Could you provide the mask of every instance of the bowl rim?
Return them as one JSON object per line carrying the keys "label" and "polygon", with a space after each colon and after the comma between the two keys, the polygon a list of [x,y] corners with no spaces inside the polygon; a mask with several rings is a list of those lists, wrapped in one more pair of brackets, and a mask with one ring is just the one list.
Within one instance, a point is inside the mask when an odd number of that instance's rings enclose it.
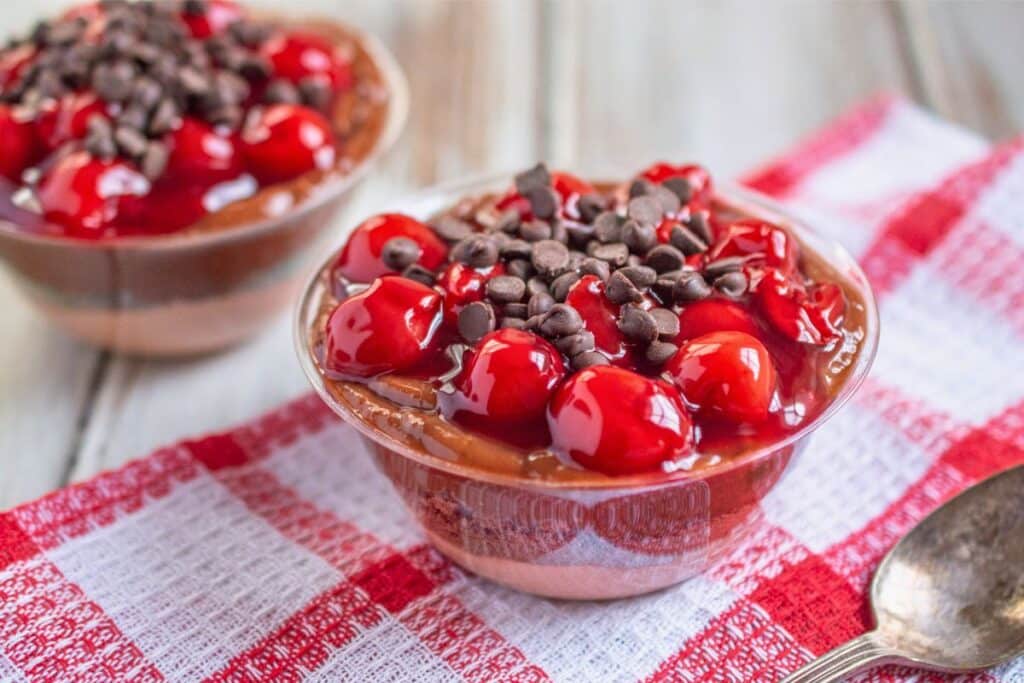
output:
{"label": "bowl rim", "polygon": [[[383,126],[370,152],[347,172],[333,172],[316,185],[308,195],[279,215],[266,216],[225,229],[194,232],[182,231],[156,235],[130,235],[108,240],[89,240],[73,237],[25,232],[8,220],[0,219],[0,238],[42,247],[68,247],[108,252],[187,249],[243,239],[274,230],[284,218],[309,213],[356,186],[394,145],[405,128],[410,108],[410,90],[408,80],[393,53],[374,34],[342,21],[314,15],[283,19],[290,24],[302,25],[313,22],[339,27],[359,41],[379,71],[388,94],[388,105]],[[282,15],[267,15],[282,19]]]}
{"label": "bowl rim", "polygon": [[[877,354],[880,331],[880,322],[876,299],[865,274],[857,262],[842,245],[811,228],[807,221],[774,200],[757,192],[729,183],[720,183],[714,194],[766,217],[775,217],[795,233],[802,245],[808,245],[847,277],[863,297],[865,309],[865,337],[855,363],[843,385],[826,408],[812,420],[785,438],[745,453],[724,463],[696,471],[654,472],[589,481],[538,479],[489,471],[462,464],[407,446],[363,421],[332,396],[310,350],[309,333],[324,288],[322,276],[335,260],[340,249],[336,248],[313,272],[304,286],[293,315],[293,342],[303,371],[316,392],[332,411],[365,437],[420,464],[477,481],[538,491],[631,491],[700,481],[748,466],[796,444],[812,434],[848,402],[867,377]],[[423,220],[462,197],[505,188],[514,171],[471,176],[439,184],[417,192],[392,204],[387,210],[407,213]]]}

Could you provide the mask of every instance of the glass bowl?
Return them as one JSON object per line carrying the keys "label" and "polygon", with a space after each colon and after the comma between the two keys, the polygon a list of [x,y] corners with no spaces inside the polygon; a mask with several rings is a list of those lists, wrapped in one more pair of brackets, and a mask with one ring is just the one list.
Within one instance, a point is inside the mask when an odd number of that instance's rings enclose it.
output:
{"label": "glass bowl", "polygon": [[336,28],[357,39],[373,62],[388,93],[388,106],[373,146],[354,167],[330,171],[310,187],[302,187],[295,200],[287,191],[274,196],[274,187],[264,189],[267,207],[261,216],[219,230],[91,241],[25,232],[7,220],[0,219],[0,256],[25,297],[56,325],[87,342],[116,351],[140,355],[171,356],[207,352],[233,345],[256,333],[292,303],[315,256],[322,251],[333,227],[332,221],[379,158],[394,144],[406,121],[409,103],[408,84],[394,57],[376,38],[335,21],[282,21],[281,23]]}
{"label": "glass bowl", "polygon": [[[803,245],[819,253],[861,293],[865,307],[865,337],[853,368],[828,407],[815,419],[785,439],[703,471],[645,474],[587,482],[535,480],[468,467],[403,443],[361,419],[330,393],[310,351],[310,332],[324,289],[323,274],[335,258],[327,259],[306,286],[295,318],[295,339],[301,366],[321,398],[361,435],[381,470],[389,479],[430,541],[445,555],[469,571],[521,591],[561,599],[607,599],[636,595],[663,588],[704,572],[743,542],[762,521],[759,501],[774,488],[792,459],[804,451],[813,432],[847,401],[867,375],[877,348],[879,323],[873,295],[860,267],[841,246],[817,233],[770,200],[740,188],[726,188],[717,194],[745,211],[790,225]],[[445,209],[461,197],[505,189],[511,173],[440,186],[393,207],[423,220]],[[353,457],[349,452],[338,452],[337,457]]]}

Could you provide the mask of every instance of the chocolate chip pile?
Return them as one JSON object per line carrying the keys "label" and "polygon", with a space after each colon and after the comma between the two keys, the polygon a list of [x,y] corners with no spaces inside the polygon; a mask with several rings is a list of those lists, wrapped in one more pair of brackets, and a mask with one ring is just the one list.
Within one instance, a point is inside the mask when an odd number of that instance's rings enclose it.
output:
{"label": "chocolate chip pile", "polygon": [[[63,95],[89,88],[112,108],[112,121],[96,114],[89,120],[84,146],[90,154],[106,160],[120,155],[137,163],[144,174],[152,180],[163,173],[169,153],[161,138],[177,126],[186,112],[215,125],[239,128],[253,85],[271,76],[271,67],[258,51],[271,32],[268,26],[242,19],[231,24],[226,32],[202,40],[194,38],[179,17],[204,15],[208,8],[204,0],[102,0],[104,18],[99,34],[85,15],[40,22],[26,38],[9,42],[8,49],[31,44],[37,51],[37,57],[0,95],[0,101],[16,105],[35,118]],[[266,84],[265,102],[300,102],[319,107],[329,100],[329,85],[312,78],[297,85],[275,79]]]}
{"label": "chocolate chip pile", "polygon": [[[471,344],[499,326],[529,330],[550,340],[577,369],[610,362],[595,346],[594,334],[585,329],[581,314],[565,301],[573,285],[586,275],[594,275],[605,283],[607,299],[619,306],[618,326],[626,338],[642,347],[649,362],[660,366],[678,350],[671,341],[679,332],[679,319],[671,307],[706,298],[715,290],[732,299],[742,296],[749,286],[739,257],[720,258],[698,268],[686,264],[686,257],[708,251],[712,236],[704,214],[685,211],[692,190],[684,178],[671,178],[661,185],[638,179],[631,185],[624,215],[611,207],[607,198],[598,194],[583,195],[565,212],[575,218],[559,217],[560,201],[545,165],[539,165],[515,177],[516,190],[529,202],[534,219],[522,221],[517,211],[509,211],[477,233],[472,224],[449,214],[432,223],[433,230],[452,245],[449,258],[475,268],[487,268],[503,261],[506,274],[489,279],[484,300],[467,305],[458,316],[458,331]],[[414,241],[398,237],[384,244],[384,263],[408,277],[432,286],[436,276],[416,263],[421,251]],[[656,230],[666,216],[678,218],[668,244],[659,244]],[[640,305],[649,296],[662,305],[654,307]]]}

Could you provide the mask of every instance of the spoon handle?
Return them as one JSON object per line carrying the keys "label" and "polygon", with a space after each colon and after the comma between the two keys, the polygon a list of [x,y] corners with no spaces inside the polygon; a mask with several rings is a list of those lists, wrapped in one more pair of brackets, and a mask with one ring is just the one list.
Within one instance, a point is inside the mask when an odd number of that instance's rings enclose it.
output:
{"label": "spoon handle", "polygon": [[878,643],[874,632],[868,632],[832,650],[785,678],[781,683],[830,683],[841,680],[860,671],[897,658],[896,653]]}

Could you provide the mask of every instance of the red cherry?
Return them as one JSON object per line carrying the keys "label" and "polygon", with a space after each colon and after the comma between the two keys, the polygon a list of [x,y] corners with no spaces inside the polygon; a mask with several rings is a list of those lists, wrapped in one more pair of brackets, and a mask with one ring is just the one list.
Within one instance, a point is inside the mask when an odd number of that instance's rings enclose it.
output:
{"label": "red cherry", "polygon": [[762,343],[748,334],[732,331],[709,333],[687,341],[667,363],[666,370],[689,402],[696,405],[699,412],[718,413],[732,420],[756,422],[764,419],[768,414],[776,379],[776,374],[770,355]]}
{"label": "red cherry", "polygon": [[706,208],[710,205],[713,189],[713,185],[711,177],[707,170],[701,166],[694,164],[674,165],[664,162],[658,162],[644,170],[640,175],[645,179],[653,183],[661,183],[671,178],[680,177],[685,178],[689,183],[691,190],[691,196],[688,206],[695,208]]}
{"label": "red cherry", "polygon": [[568,204],[573,197],[577,198],[586,194],[592,194],[596,192],[595,188],[588,182],[574,175],[565,172],[555,171],[550,174],[553,189],[557,192],[562,200],[563,204]]}
{"label": "red cherry", "polygon": [[611,302],[605,295],[605,284],[594,275],[586,275],[573,285],[566,299],[566,303],[576,309],[583,319],[585,328],[594,335],[596,348],[601,351],[614,362],[628,363],[626,340],[618,325],[619,307]]}
{"label": "red cherry", "polygon": [[369,282],[377,277],[394,271],[383,263],[381,256],[385,244],[394,237],[410,238],[420,246],[422,253],[417,262],[433,272],[444,263],[448,252],[447,246],[429,227],[412,217],[403,214],[391,213],[378,215],[363,222],[352,232],[335,263],[335,271],[349,280],[356,282]]}
{"label": "red cherry", "polygon": [[22,118],[17,110],[0,103],[0,175],[20,185],[21,173],[38,160],[41,150],[32,121]]}
{"label": "red cherry", "polygon": [[553,450],[567,455],[584,467],[610,475],[625,475],[657,470],[665,462],[687,455],[694,448],[691,422],[675,389],[663,381],[647,378],[625,369],[612,366],[596,366],[579,371],[560,387],[551,401],[548,418]]}
{"label": "red cherry", "polygon": [[37,50],[33,44],[26,43],[0,52],[0,90],[14,83],[25,69],[36,58]]}
{"label": "red cherry", "polygon": [[39,182],[37,194],[46,219],[63,227],[68,235],[89,238],[98,238],[110,233],[119,215],[122,203],[127,199],[146,195],[150,189],[150,183],[133,165],[121,160],[104,161],[94,158],[86,152],[78,151],[61,158],[45,172]]}
{"label": "red cherry", "polygon": [[[699,209],[692,211],[689,209],[685,209],[674,216],[666,216],[659,224],[656,231],[657,238],[660,243],[669,243],[673,229],[678,225],[682,225],[682,219],[688,219],[692,214],[697,213],[703,214],[706,223],[710,226],[714,223],[709,210],[703,209]],[[695,257],[699,260],[702,254],[694,254],[688,257],[688,262]]]}
{"label": "red cherry", "polygon": [[202,185],[167,182],[162,179],[155,183],[147,194],[143,196],[126,198],[122,201],[116,223],[117,233],[123,235],[161,234],[177,231],[198,221],[208,213],[204,200],[208,190]]}
{"label": "red cherry", "polygon": [[308,77],[317,78],[329,84],[333,93],[351,87],[353,79],[349,60],[337,47],[323,37],[311,33],[297,32],[274,36],[261,46],[261,54],[271,63],[275,76],[297,83]]}
{"label": "red cherry", "polygon": [[268,184],[289,180],[314,169],[326,169],[334,164],[336,156],[334,136],[329,123],[321,114],[307,107],[287,104],[276,104],[263,109],[242,131],[242,149],[250,169],[261,183]]}
{"label": "red cherry", "polygon": [[727,226],[719,239],[707,253],[708,261],[731,256],[753,256],[756,260],[764,262],[767,266],[780,269],[788,275],[796,271],[798,257],[798,244],[786,230],[771,223],[755,219],[743,219]]}
{"label": "red cherry", "polygon": [[845,298],[841,288],[833,283],[821,283],[806,289],[799,283],[795,282],[775,269],[766,269],[761,281],[757,284],[756,299],[766,319],[782,334],[795,341],[815,345],[823,345],[839,337],[845,312]]}
{"label": "red cherry", "polygon": [[183,13],[181,18],[188,27],[192,35],[197,38],[202,39],[221,33],[231,24],[243,18],[244,14],[241,8],[232,0],[207,0],[205,12],[198,14]]}
{"label": "red cherry", "polygon": [[59,101],[52,103],[35,119],[39,138],[49,151],[55,150],[66,142],[86,137],[88,120],[95,114],[109,119],[106,104],[91,92],[78,92],[63,96]]}
{"label": "red cherry", "polygon": [[442,392],[438,395],[440,408],[445,417],[480,425],[497,422],[505,426],[513,424],[522,425],[542,420],[549,400],[565,373],[561,354],[547,341],[531,333],[513,329],[500,329],[485,335],[472,352],[461,373],[454,381],[455,392],[450,394]]}
{"label": "red cherry", "polygon": [[168,138],[170,154],[164,177],[179,182],[186,182],[190,184],[208,185],[237,177],[243,173],[243,162],[235,137],[220,134],[210,125],[193,117],[185,117],[180,125]]}
{"label": "red cherry", "polygon": [[324,367],[342,376],[366,378],[386,372],[408,370],[427,356],[431,342],[440,320],[441,297],[435,290],[405,277],[385,276],[375,280],[367,290],[342,301],[330,315],[326,324]]}
{"label": "red cherry", "polygon": [[505,272],[504,266],[500,262],[487,269],[475,269],[460,262],[453,262],[438,276],[437,285],[442,289],[444,296],[444,320],[446,324],[453,325],[457,323],[458,315],[464,307],[470,303],[483,299],[487,281]]}
{"label": "red cherry", "polygon": [[759,336],[758,327],[750,313],[742,306],[734,302],[722,299],[706,299],[685,306],[679,315],[680,325],[680,332],[677,339],[684,340],[702,336],[709,333],[721,331],[732,331],[745,333],[752,336]]}

